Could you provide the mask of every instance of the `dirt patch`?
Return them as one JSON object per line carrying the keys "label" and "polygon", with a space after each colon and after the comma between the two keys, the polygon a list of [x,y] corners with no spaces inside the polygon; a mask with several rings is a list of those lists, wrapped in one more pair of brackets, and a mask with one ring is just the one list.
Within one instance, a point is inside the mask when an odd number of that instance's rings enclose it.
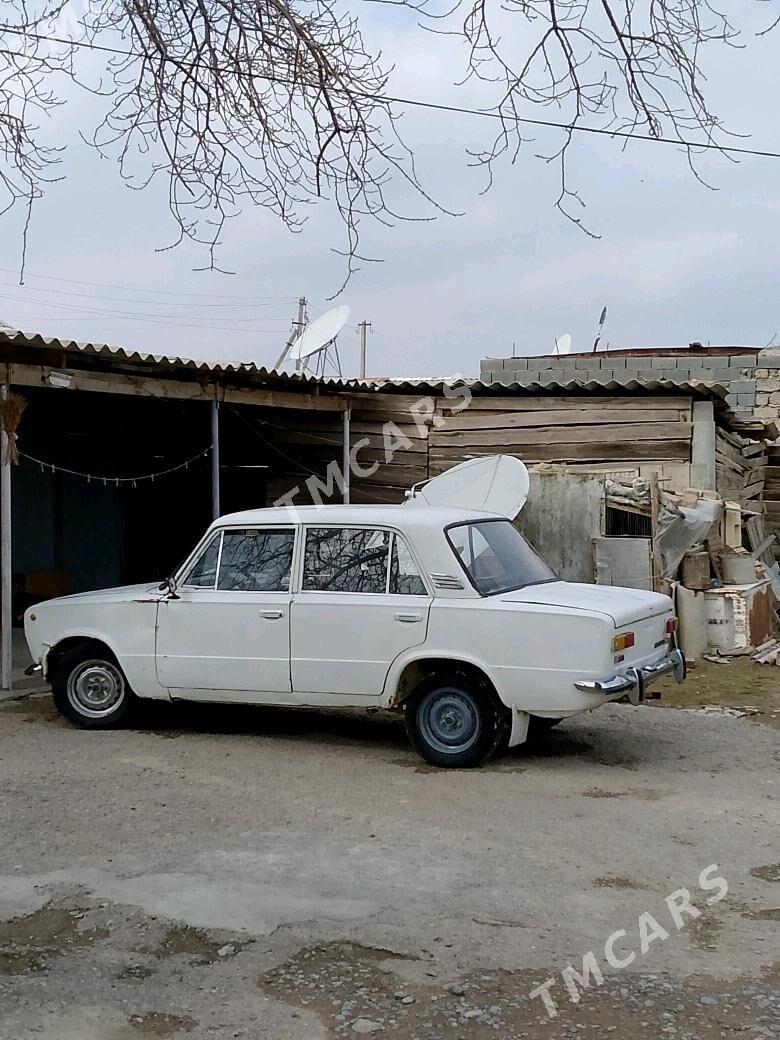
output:
{"label": "dirt patch", "polygon": [[686,926],[685,933],[692,944],[702,950],[716,950],[718,946],[718,938],[722,928],[722,922],[710,913],[694,919]]}
{"label": "dirt patch", "polygon": [[751,875],[764,881],[771,882],[780,883],[780,863],[775,863],[752,868]]}
{"label": "dirt patch", "polygon": [[659,683],[657,688],[662,694],[660,702],[648,702],[666,707],[685,708],[698,708],[710,705],[735,708],[739,710],[756,709],[758,713],[749,715],[748,720],[734,719],[734,723],[749,721],[780,728],[780,670],[776,666],[759,665],[743,657],[724,659],[724,663],[699,662],[695,668],[690,670],[685,683],[679,684],[667,677]]}
{"label": "dirt patch", "polygon": [[605,888],[631,890],[638,890],[645,887],[635,879],[626,877],[616,876],[604,876],[596,879],[594,883],[596,886]]}
{"label": "dirt patch", "polygon": [[0,712],[10,715],[19,716],[26,716],[25,721],[45,722],[50,723],[60,721],[63,726],[67,725],[66,721],[61,717],[54,704],[50,693],[32,695],[9,701],[0,705]]}
{"label": "dirt patch", "polygon": [[[168,928],[159,943],[142,951],[160,960],[181,956],[186,957],[190,965],[194,966],[211,964],[220,959],[220,950],[224,948],[224,942],[213,938],[203,931],[187,925],[176,925]],[[231,943],[231,954],[239,948],[235,943]]]}
{"label": "dirt patch", "polygon": [[154,973],[153,969],[141,964],[133,964],[127,966],[115,975],[116,981],[122,981],[137,980],[141,981],[151,977]]}
{"label": "dirt patch", "polygon": [[350,943],[305,948],[283,965],[258,980],[264,992],[317,1017],[328,1037],[341,1038],[373,1034],[388,1040],[443,1040],[447,1037],[475,1040],[500,1037],[592,1036],[613,1032],[616,1037],[652,1036],[696,1037],[700,1040],[720,1040],[724,1036],[746,1033],[774,1037],[780,1006],[777,990],[778,973],[741,980],[684,980],[660,974],[619,973],[605,977],[604,985],[583,991],[579,1004],[571,1003],[559,975],[549,992],[557,1006],[557,1018],[549,1019],[540,998],[530,997],[532,989],[551,978],[555,972],[497,971],[468,975],[457,980],[433,978],[423,983],[400,980],[385,952]]}
{"label": "dirt patch", "polygon": [[48,905],[31,914],[0,922],[0,975],[21,975],[41,973],[47,971],[49,962],[54,958],[108,937],[109,931],[105,928],[80,928],[80,921],[86,912],[80,909],[64,909]]}
{"label": "dirt patch", "polygon": [[128,1024],[143,1036],[159,1038],[166,1038],[182,1032],[190,1032],[198,1024],[195,1020],[188,1016],[159,1012],[150,1012],[142,1015],[131,1015],[128,1019]]}
{"label": "dirt patch", "polygon": [[643,801],[656,801],[663,797],[662,793],[654,789],[644,788],[639,790],[617,791],[613,791],[597,788],[593,788],[582,792],[583,797],[596,798],[632,798]]}
{"label": "dirt patch", "polygon": [[743,917],[751,920],[766,921],[780,921],[780,907],[755,910],[750,910],[742,913]]}

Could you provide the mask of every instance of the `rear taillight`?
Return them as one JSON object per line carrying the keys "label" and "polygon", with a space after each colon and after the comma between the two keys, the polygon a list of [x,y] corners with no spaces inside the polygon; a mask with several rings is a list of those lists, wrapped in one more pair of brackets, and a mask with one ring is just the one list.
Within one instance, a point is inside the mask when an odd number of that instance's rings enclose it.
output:
{"label": "rear taillight", "polygon": [[673,635],[677,630],[678,623],[677,618],[669,618],[666,623],[666,633],[669,635]]}
{"label": "rear taillight", "polygon": [[635,645],[635,636],[633,632],[628,632],[617,636],[613,640],[613,652],[620,652]]}

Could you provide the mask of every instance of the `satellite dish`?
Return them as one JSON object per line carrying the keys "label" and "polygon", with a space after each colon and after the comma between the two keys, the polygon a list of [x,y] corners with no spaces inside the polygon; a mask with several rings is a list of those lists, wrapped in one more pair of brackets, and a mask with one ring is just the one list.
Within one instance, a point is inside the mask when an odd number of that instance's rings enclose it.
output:
{"label": "satellite dish", "polygon": [[572,342],[572,336],[567,333],[556,339],[556,348],[557,354],[562,355],[568,354],[571,352]]}
{"label": "satellite dish", "polygon": [[306,327],[293,344],[289,352],[289,357],[295,360],[302,360],[319,351],[333,340],[341,331],[349,319],[350,309],[348,305],[340,305],[327,312]]}
{"label": "satellite dish", "polygon": [[438,476],[411,490],[405,504],[409,506],[436,506],[469,509],[497,513],[513,520],[525,504],[529,489],[529,474],[523,462],[511,456],[496,455],[472,459],[457,465]]}

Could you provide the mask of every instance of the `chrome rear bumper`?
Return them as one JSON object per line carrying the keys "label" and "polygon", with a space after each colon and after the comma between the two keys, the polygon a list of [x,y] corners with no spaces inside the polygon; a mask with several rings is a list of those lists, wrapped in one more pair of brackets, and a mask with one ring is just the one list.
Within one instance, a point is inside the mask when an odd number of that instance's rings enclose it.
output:
{"label": "chrome rear bumper", "polygon": [[686,675],[686,664],[684,656],[679,649],[674,649],[658,663],[637,668],[629,668],[626,672],[605,680],[575,682],[575,687],[582,692],[599,693],[609,696],[626,693],[632,704],[638,705],[644,701],[646,689],[651,683],[665,674],[673,672],[678,683],[682,682]]}

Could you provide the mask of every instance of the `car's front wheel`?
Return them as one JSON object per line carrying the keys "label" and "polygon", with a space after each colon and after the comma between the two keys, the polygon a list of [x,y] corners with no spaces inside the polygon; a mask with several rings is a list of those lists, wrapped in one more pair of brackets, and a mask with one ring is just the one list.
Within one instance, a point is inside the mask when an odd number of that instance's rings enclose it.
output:
{"label": "car's front wheel", "polygon": [[498,741],[500,717],[491,692],[470,677],[458,673],[449,676],[433,675],[423,680],[404,705],[407,732],[412,745],[422,758],[435,766],[467,768],[479,765],[495,750]]}
{"label": "car's front wheel", "polygon": [[52,678],[52,686],[55,704],[60,712],[76,725],[86,728],[108,728],[118,726],[125,722],[132,708],[135,697],[119,664],[110,652],[99,644],[83,643],[67,651],[56,664]]}

